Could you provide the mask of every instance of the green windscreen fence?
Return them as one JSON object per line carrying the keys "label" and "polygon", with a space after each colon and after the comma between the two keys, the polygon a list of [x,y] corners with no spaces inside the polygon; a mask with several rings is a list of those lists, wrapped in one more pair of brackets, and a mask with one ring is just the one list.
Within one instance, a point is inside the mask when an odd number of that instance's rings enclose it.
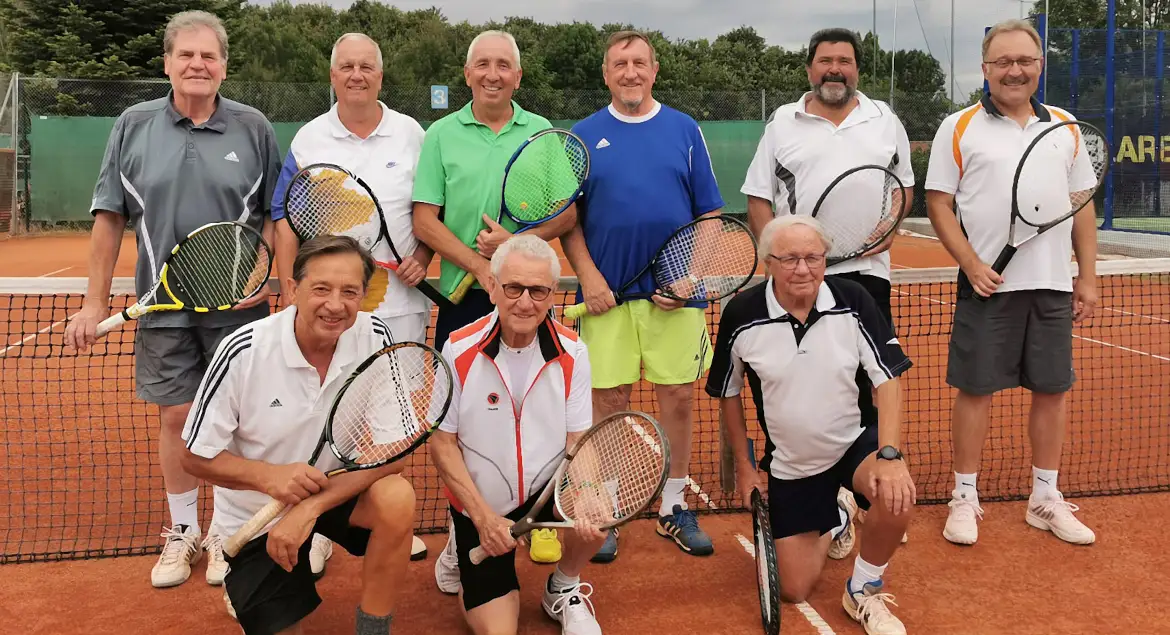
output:
{"label": "green windscreen fence", "polygon": [[[108,139],[116,117],[71,117],[37,116],[32,118],[28,139],[30,150],[28,219],[41,222],[90,221],[89,207]],[[725,212],[738,214],[746,213],[746,199],[739,191],[765,124],[761,121],[712,121],[699,123],[711,155],[720,190],[726,203]],[[286,153],[293,138],[304,122],[275,122],[274,127],[282,156]],[[576,121],[552,121],[554,126],[570,128]],[[425,129],[431,122],[420,122]]]}

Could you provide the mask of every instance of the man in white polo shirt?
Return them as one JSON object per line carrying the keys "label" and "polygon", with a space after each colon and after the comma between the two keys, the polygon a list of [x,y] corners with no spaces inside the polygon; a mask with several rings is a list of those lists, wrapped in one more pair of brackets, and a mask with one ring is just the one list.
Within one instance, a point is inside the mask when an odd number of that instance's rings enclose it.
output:
{"label": "man in white polo shirt", "polygon": [[[338,102],[328,111],[303,126],[293,139],[274,192],[272,218],[276,221],[278,270],[284,272],[290,269],[300,243],[285,217],[285,193],[292,178],[303,166],[323,162],[340,165],[362,178],[378,198],[393,242],[404,259],[396,273],[377,267],[360,309],[376,314],[389,326],[394,341],[425,341],[432,303],[415,287],[424,280],[433,253],[413,236],[411,211],[414,174],[424,135],[421,125],[410,117],[392,110],[378,100],[383,74],[383,58],[378,44],[362,33],[346,33],[335,42],[331,56],[330,80]],[[322,575],[326,559],[331,555],[331,544],[321,536],[314,536],[313,571]],[[373,257],[384,262],[394,261],[389,246],[383,242],[376,247]],[[413,538],[412,559],[426,558],[426,545],[418,537]],[[281,298],[288,296],[286,287]]]}
{"label": "man in white polo shirt", "polygon": [[[889,325],[866,290],[852,280],[825,277],[825,255],[830,245],[816,219],[788,214],[768,222],[761,231],[759,259],[767,265],[768,282],[745,291],[726,304],[720,322],[714,360],[706,387],[707,394],[721,400],[721,412],[736,460],[737,478],[745,504],[750,505],[750,492],[761,484],[748,453],[742,394],[745,374],[766,436],[765,451],[758,468],[769,473],[767,490],[783,600],[803,603],[819,580],[831,542],[828,532],[839,523],[836,495],[841,486],[853,492],[860,507],[869,510],[858,556],[843,597],[844,610],[871,635],[905,635],[904,625],[888,610],[894,596],[883,592],[883,574],[909,523],[915,503],[915,487],[899,449],[901,438],[899,375],[911,367]],[[857,397],[875,385],[880,417],[877,427],[864,427]],[[853,370],[861,366],[870,383],[858,382]]]}
{"label": "man in white polo shirt", "polygon": [[358,308],[375,267],[372,257],[351,237],[323,236],[307,242],[296,256],[288,282],[293,304],[287,309],[234,331],[219,347],[199,388],[181,437],[187,445],[181,458],[184,470],[215,485],[215,516],[218,527],[229,537],[274,498],[292,506],[276,521],[227,561],[229,568],[224,581],[226,598],[246,635],[300,633],[300,622],[321,603],[309,563],[310,533],[321,532],[353,554],[363,557],[361,595],[356,618],[357,635],[388,635],[396,601],[406,575],[415,501],[412,485],[400,475],[403,463],[326,478],[324,472],[340,467],[340,461],[326,450],[314,465],[306,464],[318,443],[326,413],[348,376],[370,355],[392,342],[387,326],[379,318]]}
{"label": "man in white polo shirt", "polygon": [[[554,321],[549,314],[560,273],[559,257],[544,240],[530,233],[510,237],[491,257],[487,291],[496,310],[451,334],[442,354],[458,376],[449,413],[427,445],[444,483],[450,503],[459,577],[459,592],[468,625],[475,635],[516,635],[521,604],[514,555],[516,541],[507,529],[530,511],[564,454],[592,425],[591,368],[586,346],[572,330]],[[591,608],[592,586],[579,580],[582,569],[607,537],[595,527],[581,527],[564,532],[564,553],[546,583],[542,603],[545,613],[561,624],[563,635],[601,635],[601,630]],[[481,544],[489,556],[479,564],[471,564],[470,551]],[[552,504],[539,513],[538,520],[554,520]]]}
{"label": "man in white polo shirt", "polygon": [[[990,28],[983,42],[983,70],[990,90],[978,103],[946,118],[939,128],[932,147],[926,185],[929,218],[941,242],[960,265],[959,286],[949,350],[947,382],[958,390],[953,412],[954,467],[956,483],[943,536],[955,544],[974,545],[978,536],[977,520],[983,512],[978,503],[976,477],[987,428],[991,401],[996,392],[1020,386],[1032,392],[1029,432],[1033,456],[1033,484],[1025,522],[1073,544],[1091,544],[1096,535],[1072,514],[1079,508],[1065,501],[1056,485],[1066,422],[1065,395],[1073,384],[1072,324],[1090,318],[1096,306],[1096,214],[1092,201],[1072,219],[1028,242],[1018,251],[1000,277],[990,266],[1008,240],[1014,172],[1028,143],[1054,122],[1073,119],[1069,113],[1034,99],[1043,65],[1041,38],[1027,21],[1010,20]],[[1068,175],[1070,190],[1084,189],[1075,168]],[[1074,286],[1070,264],[1074,251],[1080,272]]]}
{"label": "man in white polo shirt", "polygon": [[[869,98],[857,90],[861,49],[854,32],[834,27],[816,32],[809,41],[806,69],[811,88],[800,99],[777,109],[766,127],[741,189],[748,198],[748,221],[756,237],[773,217],[785,214],[811,214],[817,201],[836,177],[852,168],[868,164],[884,165],[896,174],[905,188],[904,200],[912,200],[914,181],[908,136],[902,123],[886,103]],[[826,275],[850,279],[862,285],[872,296],[886,320],[894,327],[890,299],[890,248],[894,236],[865,256],[827,268]],[[853,518],[856,513],[856,503],[843,489],[840,493],[842,523],[835,530],[830,556],[838,560],[850,554],[854,544]],[[876,425],[878,416],[870,389],[859,393],[864,426]],[[858,368],[857,378],[864,383],[867,373]]]}

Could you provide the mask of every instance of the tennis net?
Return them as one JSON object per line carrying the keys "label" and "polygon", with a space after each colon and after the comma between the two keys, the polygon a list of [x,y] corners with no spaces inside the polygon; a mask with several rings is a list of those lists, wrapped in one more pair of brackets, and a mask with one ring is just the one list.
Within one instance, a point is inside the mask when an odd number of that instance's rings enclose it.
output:
{"label": "tennis net", "polygon": [[[65,348],[61,339],[67,321],[81,306],[86,281],[75,279],[0,279],[0,420],[4,425],[0,450],[0,563],[157,553],[168,515],[157,457],[158,410],[134,398],[133,324],[114,332],[84,355]],[[1068,497],[1170,490],[1170,263],[1170,259],[1104,261],[1098,264],[1101,305],[1091,322],[1075,329],[1077,383],[1070,397],[1068,433],[1059,485]],[[894,271],[892,299],[900,341],[916,365],[904,377],[904,444],[922,504],[946,502],[952,486],[950,427],[953,392],[945,383],[947,348],[955,293],[954,268]],[[981,500],[1023,499],[1031,489],[1026,393],[1018,389],[997,395],[980,474]],[[701,513],[740,510],[738,497],[721,486],[718,404],[702,392],[701,383],[695,390],[695,430],[688,503]],[[447,514],[439,480],[424,451],[411,457],[408,472],[419,495],[418,532],[445,531]],[[635,388],[631,407],[657,414],[652,387],[642,383]],[[133,303],[131,280],[118,278],[114,284],[112,307],[116,311]],[[563,279],[557,312],[572,302],[576,279]],[[200,521],[205,530],[210,520],[210,488],[203,488]],[[749,429],[760,452],[763,438],[748,406]],[[712,334],[718,329],[718,306],[707,311]]]}

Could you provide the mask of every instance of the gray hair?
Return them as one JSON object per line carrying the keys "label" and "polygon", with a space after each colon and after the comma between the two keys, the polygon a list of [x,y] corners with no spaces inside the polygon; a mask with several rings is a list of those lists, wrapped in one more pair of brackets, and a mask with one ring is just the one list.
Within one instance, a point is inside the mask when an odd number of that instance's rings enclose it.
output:
{"label": "gray hair", "polygon": [[336,65],[337,51],[340,45],[347,40],[356,39],[365,41],[374,46],[376,53],[376,61],[380,70],[383,66],[383,56],[379,44],[372,38],[364,33],[354,32],[350,32],[342,35],[336,40],[332,48],[330,58],[330,67],[332,68]]}
{"label": "gray hair", "polygon": [[533,234],[519,234],[511,237],[495,251],[490,262],[492,274],[498,278],[500,274],[505,261],[512,253],[535,259],[548,261],[551,275],[555,286],[559,281],[561,270],[559,258],[551,246],[543,239]]}
{"label": "gray hair", "polygon": [[805,226],[813,229],[821,240],[827,250],[831,247],[831,241],[825,232],[822,224],[811,216],[787,214],[776,217],[767,223],[761,231],[758,243],[758,256],[760,261],[766,260],[771,251],[776,234],[786,228],[797,225]]}
{"label": "gray hair", "polygon": [[1025,32],[1032,40],[1036,46],[1038,51],[1043,57],[1043,45],[1041,37],[1035,27],[1028,20],[1010,19],[998,23],[992,26],[987,32],[982,42],[982,58],[985,63],[990,61],[986,59],[992,41],[997,35],[1013,32]]}
{"label": "gray hair", "polygon": [[488,30],[480,33],[473,39],[468,48],[465,65],[471,65],[474,50],[477,44],[482,40],[494,37],[501,37],[509,42],[517,69],[522,69],[519,47],[515,39],[510,33],[500,30]]}
{"label": "gray hair", "polygon": [[192,10],[178,13],[171,17],[165,28],[163,41],[164,53],[168,55],[173,52],[175,40],[180,32],[195,29],[201,27],[205,27],[213,31],[218,41],[222,58],[226,61],[228,57],[228,37],[222,21],[215,15],[206,11]]}

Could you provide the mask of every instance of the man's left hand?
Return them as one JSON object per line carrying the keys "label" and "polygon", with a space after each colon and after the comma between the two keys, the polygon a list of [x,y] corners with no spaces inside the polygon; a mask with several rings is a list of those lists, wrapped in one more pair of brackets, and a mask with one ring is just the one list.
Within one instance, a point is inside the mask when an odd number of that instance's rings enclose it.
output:
{"label": "man's left hand", "polygon": [[896,516],[902,513],[907,513],[916,502],[916,489],[905,462],[901,460],[890,461],[878,459],[870,478],[870,499],[883,505],[887,511]]}
{"label": "man's left hand", "polygon": [[316,513],[310,510],[308,505],[298,504],[289,509],[286,515],[274,525],[268,534],[267,545],[267,552],[276,564],[286,571],[291,572],[297,563],[299,550],[304,543],[309,537],[318,517]]}
{"label": "man's left hand", "polygon": [[481,231],[477,236],[476,243],[477,249],[482,256],[490,259],[498,247],[511,237],[513,234],[504,228],[493,219],[484,213],[483,218],[486,225],[487,229]]}
{"label": "man's left hand", "polygon": [[1094,313],[1099,300],[1096,284],[1095,280],[1090,278],[1078,278],[1074,288],[1073,296],[1072,300],[1073,304],[1073,317],[1074,323],[1079,323],[1091,317]]}
{"label": "man's left hand", "polygon": [[411,287],[415,287],[425,279],[426,274],[426,270],[419,262],[415,260],[413,255],[404,256],[395,273],[401,282],[407,286]]}
{"label": "man's left hand", "polygon": [[236,305],[232,310],[243,310],[257,306],[268,301],[270,294],[270,287],[266,280],[254,296],[243,301]]}
{"label": "man's left hand", "polygon": [[672,299],[665,297],[656,293],[651,299],[658,308],[664,311],[672,311],[681,308],[686,305],[684,301]]}

